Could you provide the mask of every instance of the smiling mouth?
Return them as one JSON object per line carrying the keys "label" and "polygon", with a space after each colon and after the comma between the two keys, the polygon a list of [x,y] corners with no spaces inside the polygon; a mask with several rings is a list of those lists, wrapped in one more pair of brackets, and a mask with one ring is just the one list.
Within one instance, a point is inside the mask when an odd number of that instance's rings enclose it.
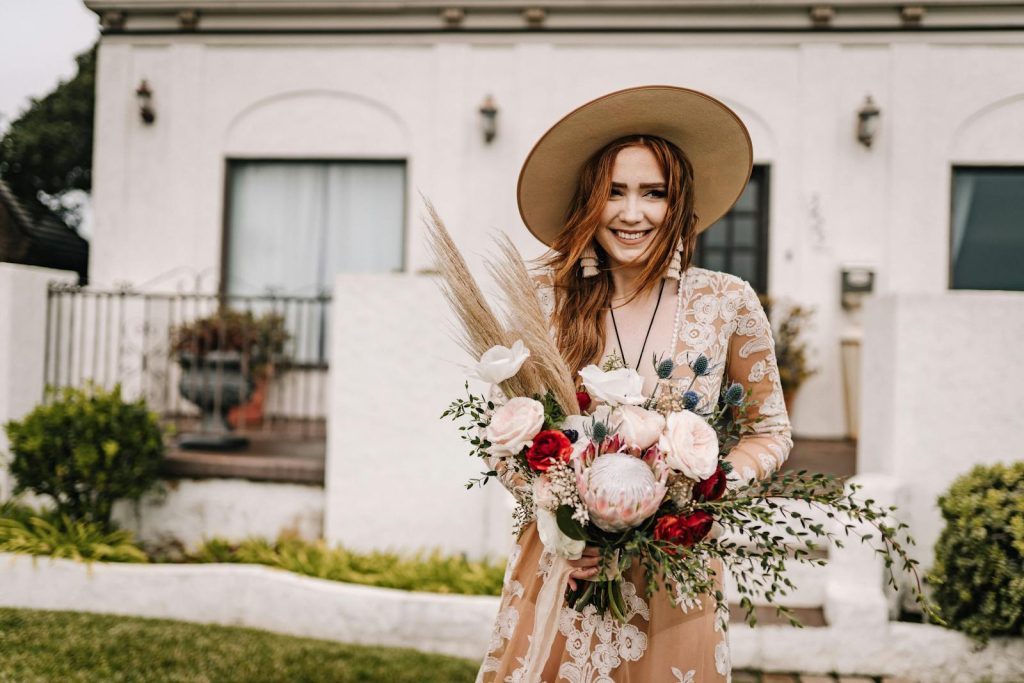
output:
{"label": "smiling mouth", "polygon": [[623,242],[634,243],[641,241],[652,231],[651,229],[639,231],[633,231],[615,230],[611,230],[615,236]]}

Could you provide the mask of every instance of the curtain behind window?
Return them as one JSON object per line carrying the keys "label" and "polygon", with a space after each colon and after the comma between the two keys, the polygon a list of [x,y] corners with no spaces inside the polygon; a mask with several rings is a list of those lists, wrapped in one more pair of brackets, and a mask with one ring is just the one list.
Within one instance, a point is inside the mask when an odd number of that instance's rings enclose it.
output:
{"label": "curtain behind window", "polygon": [[953,169],[953,193],[951,251],[951,286],[956,289],[1024,290],[1024,168],[978,168],[962,167]]}
{"label": "curtain behind window", "polygon": [[386,272],[402,270],[403,257],[405,173],[403,162],[329,162],[237,161],[230,164],[230,211],[227,241],[227,289],[230,294],[311,296],[331,291],[335,274],[342,272]]}

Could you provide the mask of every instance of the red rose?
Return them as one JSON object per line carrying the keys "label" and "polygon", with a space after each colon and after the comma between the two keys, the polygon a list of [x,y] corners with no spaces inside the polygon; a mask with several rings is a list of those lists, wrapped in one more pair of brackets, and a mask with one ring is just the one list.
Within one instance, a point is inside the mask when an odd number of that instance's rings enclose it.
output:
{"label": "red rose", "polygon": [[726,474],[723,468],[719,465],[715,472],[708,478],[695,484],[693,490],[693,494],[694,498],[702,498],[706,501],[712,501],[716,500],[722,496],[726,488]]}
{"label": "red rose", "polygon": [[534,437],[533,444],[527,451],[527,461],[532,470],[545,473],[556,461],[568,462],[573,449],[570,440],[560,430],[544,430]]}
{"label": "red rose", "polygon": [[589,408],[592,402],[592,400],[588,392],[583,391],[576,392],[576,397],[581,411],[586,412]]}
{"label": "red rose", "polygon": [[702,540],[710,532],[714,518],[707,512],[698,510],[687,515],[665,515],[657,520],[654,530],[654,539],[685,547],[691,546]]}

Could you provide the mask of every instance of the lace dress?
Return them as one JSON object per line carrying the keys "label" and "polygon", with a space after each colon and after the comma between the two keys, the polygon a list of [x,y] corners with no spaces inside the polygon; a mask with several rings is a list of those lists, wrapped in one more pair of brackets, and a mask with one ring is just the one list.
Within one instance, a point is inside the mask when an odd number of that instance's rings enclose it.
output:
{"label": "lace dress", "polygon": [[[686,610],[672,606],[664,590],[645,598],[642,568],[635,565],[625,572],[623,591],[628,606],[627,623],[597,614],[592,606],[580,611],[562,605],[558,615],[558,632],[544,660],[540,680],[546,683],[704,683],[730,680],[730,654],[725,624],[728,614],[716,614],[714,598],[708,597]],[[696,379],[693,388],[711,404],[716,403],[724,375],[752,390],[752,416],[764,416],[727,456],[734,466],[729,486],[766,476],[781,466],[792,447],[790,428],[782,393],[769,322],[751,286],[733,275],[691,267],[684,274],[683,312],[675,375],[665,382],[689,384],[693,374],[687,363],[701,352],[710,359],[712,372]],[[477,678],[478,683],[526,683],[525,672],[538,595],[551,573],[556,558],[544,549],[533,522],[524,527],[509,557],[499,609],[488,648]],[[650,348],[668,352],[675,315],[675,305],[658,308],[652,329]],[[540,282],[538,291],[549,314],[553,307],[552,291]],[[645,390],[648,395],[657,380],[652,369],[636,368],[646,377]],[[503,478],[503,483],[514,493],[521,483]],[[665,293],[674,291],[675,280],[669,280]]]}

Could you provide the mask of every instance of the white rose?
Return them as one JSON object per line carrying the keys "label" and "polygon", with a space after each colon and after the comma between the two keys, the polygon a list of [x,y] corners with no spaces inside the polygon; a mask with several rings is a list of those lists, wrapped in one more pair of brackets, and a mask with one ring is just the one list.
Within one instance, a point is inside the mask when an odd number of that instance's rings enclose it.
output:
{"label": "white rose", "polygon": [[533,497],[534,501],[538,508],[551,511],[555,510],[558,505],[558,498],[551,492],[551,480],[545,475],[540,475],[535,478],[532,483]]}
{"label": "white rose", "polygon": [[629,405],[617,408],[618,420],[618,433],[627,446],[638,448],[642,451],[655,444],[659,439],[666,425],[665,419],[660,413],[635,406]]}
{"label": "white rose", "polygon": [[530,355],[530,351],[526,348],[521,340],[517,340],[511,348],[499,345],[495,345],[486,351],[475,366],[473,376],[491,384],[498,384],[514,376],[520,369],[525,361]]}
{"label": "white rose", "polygon": [[586,545],[585,541],[571,539],[560,530],[554,513],[539,507],[536,511],[537,527],[538,533],[544,547],[550,551],[566,559],[575,560],[580,558]]}
{"label": "white rose", "polygon": [[665,454],[665,463],[672,469],[697,482],[706,479],[714,473],[718,465],[719,445],[715,430],[701,417],[689,411],[672,412],[667,418],[665,429],[659,440],[659,450]]}
{"label": "white rose", "polygon": [[589,365],[578,372],[583,379],[584,385],[591,396],[610,405],[638,405],[647,399],[642,395],[643,379],[634,369],[624,368],[606,372],[596,365]]}
{"label": "white rose", "polygon": [[533,399],[525,397],[515,397],[495,410],[485,431],[485,437],[491,444],[487,450],[492,456],[505,457],[517,454],[526,446],[532,445],[532,439],[542,429],[544,417],[544,409],[541,403]]}

